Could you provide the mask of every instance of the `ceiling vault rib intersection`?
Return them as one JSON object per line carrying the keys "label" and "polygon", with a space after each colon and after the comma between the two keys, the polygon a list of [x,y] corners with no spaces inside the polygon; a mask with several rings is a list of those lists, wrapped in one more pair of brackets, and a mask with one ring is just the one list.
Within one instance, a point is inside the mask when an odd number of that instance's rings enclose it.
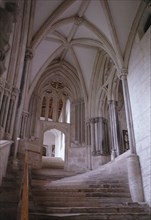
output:
{"label": "ceiling vault rib intersection", "polygon": [[73,0],[67,1],[65,0],[50,16],[45,22],[42,26],[33,37],[31,45],[33,49],[35,49],[43,38],[45,37],[49,30],[52,25],[59,16],[69,7],[77,0]]}
{"label": "ceiling vault rib intersection", "polygon": [[[32,93],[34,87],[46,69],[52,64],[55,59],[59,62],[67,62],[76,69],[76,73],[78,76],[82,92],[81,96],[85,99],[86,104],[89,96],[92,96],[96,94],[89,94],[89,88],[94,89],[93,83],[97,84],[96,93],[100,87],[97,81],[102,82],[105,72],[100,65],[106,65],[104,63],[106,59],[113,61],[113,65],[116,70],[116,74],[120,72],[124,65],[128,65],[128,57],[130,56],[131,46],[136,32],[139,21],[145,7],[145,3],[139,4],[144,6],[142,12],[141,10],[137,11],[136,7],[138,8],[139,3],[132,2],[130,5],[131,0],[124,0],[118,4],[118,0],[113,1],[107,0],[64,0],[46,1],[47,8],[45,16],[42,18],[38,17],[38,12],[43,10],[39,7],[46,3],[41,0],[35,1],[32,8],[33,14],[31,17],[31,27],[34,19],[38,19],[40,20],[39,27],[36,20],[35,25],[37,32],[34,34],[30,44],[36,58],[33,58],[33,70],[30,84],[29,93]],[[125,16],[128,9],[132,12],[129,20],[129,16]],[[131,29],[134,25],[135,33]],[[122,11],[118,11],[121,7]],[[118,17],[122,19],[118,21]],[[37,62],[38,58],[41,62]],[[131,11],[131,5],[133,7]],[[141,0],[136,1],[141,2]]]}

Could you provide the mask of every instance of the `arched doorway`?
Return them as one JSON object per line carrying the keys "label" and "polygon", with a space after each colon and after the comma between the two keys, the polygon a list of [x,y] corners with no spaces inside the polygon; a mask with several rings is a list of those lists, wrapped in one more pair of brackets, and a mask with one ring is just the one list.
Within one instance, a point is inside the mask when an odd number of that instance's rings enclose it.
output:
{"label": "arched doorway", "polygon": [[43,149],[44,155],[43,153],[42,161],[43,167],[49,167],[62,168],[64,167],[65,155],[65,134],[59,130],[55,129],[51,129],[46,131],[45,131],[43,135]]}

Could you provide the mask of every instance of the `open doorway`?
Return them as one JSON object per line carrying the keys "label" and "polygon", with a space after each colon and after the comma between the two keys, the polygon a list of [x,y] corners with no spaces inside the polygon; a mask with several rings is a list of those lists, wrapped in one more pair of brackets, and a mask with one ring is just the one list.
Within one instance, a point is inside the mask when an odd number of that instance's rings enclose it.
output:
{"label": "open doorway", "polygon": [[43,155],[42,159],[43,167],[48,167],[63,168],[65,159],[65,134],[62,132],[56,129],[51,129],[44,132],[43,141]]}

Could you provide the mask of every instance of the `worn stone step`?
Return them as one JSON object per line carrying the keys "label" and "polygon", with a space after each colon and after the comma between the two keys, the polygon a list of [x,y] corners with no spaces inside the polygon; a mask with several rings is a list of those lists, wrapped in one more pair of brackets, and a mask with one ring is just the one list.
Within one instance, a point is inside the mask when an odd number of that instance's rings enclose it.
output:
{"label": "worn stone step", "polygon": [[42,192],[44,191],[37,192],[39,191],[33,192],[33,195],[36,197],[42,198],[43,197],[58,197],[62,198],[63,196],[63,198],[68,197],[82,197],[80,196],[87,197],[110,197],[108,196],[113,197],[130,197],[130,196],[129,192],[125,192],[111,191],[108,192],[108,191],[103,192],[103,190],[99,191],[83,191],[71,192],[73,191],[69,192],[57,192],[59,193],[55,192],[46,191]]}
{"label": "worn stone step", "polygon": [[136,214],[138,213],[133,214],[131,213],[122,213],[118,214],[112,213],[105,213],[107,214],[102,213],[92,214],[88,213],[66,214],[55,214],[35,213],[31,213],[30,216],[30,220],[35,220],[35,216],[36,218],[36,220],[45,220],[49,219],[54,220],[89,220],[123,220],[121,219],[128,220],[150,220],[150,216],[148,214],[140,213]]}
{"label": "worn stone step", "polygon": [[[54,214],[65,213],[63,214],[72,213],[133,213],[142,213],[147,212],[143,206],[133,205],[119,205],[111,204],[110,206],[94,207],[40,207],[36,209],[37,211],[45,213]],[[30,211],[32,212],[32,208]]]}
{"label": "worn stone step", "polygon": [[117,189],[119,188],[109,188],[111,189],[105,188],[90,188],[86,187],[80,188],[82,187],[76,188],[60,188],[58,189],[43,187],[44,188],[40,187],[36,187],[32,186],[32,191],[35,193],[54,193],[56,192],[61,194],[62,193],[80,193],[84,192],[82,193],[97,192],[110,192],[129,193],[129,190],[127,189],[121,188]]}
{"label": "worn stone step", "polygon": [[[80,185],[76,185],[72,184],[74,185],[54,186],[56,187],[49,185],[50,184],[46,181],[47,182],[43,181],[39,181],[39,184],[36,185],[36,188],[34,184],[31,184],[32,186],[33,191],[40,190],[38,191],[42,190],[57,191],[59,192],[64,191],[75,191],[86,190],[90,190],[92,191],[102,189],[106,190],[109,189],[109,190],[112,189],[122,191],[129,191],[129,188],[124,186],[120,184],[101,184],[100,182],[100,185],[96,185],[90,186],[87,184]],[[37,182],[38,184],[38,181]]]}
{"label": "worn stone step", "polygon": [[98,193],[94,192],[92,193],[78,193],[74,195],[74,193],[68,194],[69,195],[65,194],[51,194],[53,193],[46,195],[47,194],[41,195],[34,195],[35,199],[39,201],[62,201],[64,202],[65,197],[66,199],[66,201],[71,201],[82,200],[82,199],[84,200],[96,198],[100,199],[101,198],[112,198],[110,199],[117,198],[130,198],[129,194],[125,193],[117,193],[113,192],[107,193],[102,193],[104,192]]}
{"label": "worn stone step", "polygon": [[74,206],[78,207],[93,206],[91,207],[99,206],[103,203],[109,203],[107,204],[113,203],[117,204],[121,202],[131,202],[131,199],[127,198],[110,198],[96,198],[92,197],[94,198],[80,198],[75,200],[75,201],[71,199],[66,199],[65,197],[64,201],[62,200],[60,201],[59,199],[49,200],[41,200],[43,201],[37,200],[35,201],[37,205],[47,206],[51,207],[50,206],[54,207],[58,206],[63,207],[67,207]]}

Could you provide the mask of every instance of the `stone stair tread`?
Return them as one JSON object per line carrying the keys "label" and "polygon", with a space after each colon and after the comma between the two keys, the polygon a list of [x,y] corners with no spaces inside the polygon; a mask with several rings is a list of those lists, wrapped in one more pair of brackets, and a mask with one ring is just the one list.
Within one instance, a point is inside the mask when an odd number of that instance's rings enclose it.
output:
{"label": "stone stair tread", "polygon": [[141,213],[96,213],[86,213],[64,214],[55,214],[39,213],[31,213],[30,215],[42,216],[43,217],[48,217],[52,219],[55,219],[52,217],[57,217],[59,219],[76,219],[83,220],[82,216],[83,217],[87,217],[87,219],[92,219],[90,220],[94,219],[92,218],[101,220],[106,219],[115,219],[136,220],[140,220],[144,219],[146,220],[150,220],[150,218],[147,214]]}
{"label": "stone stair tread", "polygon": [[[64,202],[65,200],[66,199],[66,201],[74,201],[78,200],[78,201],[82,200],[86,201],[87,200],[97,199],[100,200],[106,198],[110,198],[111,196],[111,195],[107,194],[106,195],[100,194],[102,195],[88,195],[82,196],[84,195],[78,196],[66,196],[66,198],[64,196],[49,196],[51,197],[47,196],[35,196],[35,199],[41,201],[60,201]],[[115,199],[120,198],[120,199],[123,198],[121,199],[129,198],[129,195],[126,196],[125,194],[124,196],[120,194],[119,195],[115,194],[114,196],[112,193],[112,198],[112,199],[117,198]]]}
{"label": "stone stair tread", "polygon": [[53,187],[46,185],[40,185],[40,181],[36,186],[33,184],[31,184],[33,188],[33,191],[37,191],[44,190],[54,191],[56,190],[57,192],[70,191],[81,191],[85,190],[89,191],[105,189],[103,190],[112,190],[125,191],[129,191],[128,188],[118,186],[114,186],[106,187],[105,185],[101,185],[100,183],[100,186],[95,188],[96,187],[86,186],[74,185],[73,187],[71,186],[67,186],[61,187],[63,186],[57,187]]}
{"label": "stone stair tread", "polygon": [[[102,207],[90,207],[92,206],[86,207],[44,207],[42,210],[42,207],[39,207],[39,209],[36,209],[36,211],[48,213],[67,213],[131,213],[131,212],[135,213],[139,213],[143,212],[144,213],[148,213],[148,210],[145,210],[143,207],[135,206],[136,207],[132,206],[115,206],[115,203],[114,206]],[[32,210],[31,211],[32,213]]]}
{"label": "stone stair tread", "polygon": [[[83,201],[66,201],[66,203],[61,202],[57,201],[45,201],[41,202],[37,201],[36,202],[37,205],[46,206],[56,207],[57,206],[64,207],[77,206],[82,207],[89,206],[93,206],[93,207],[101,205],[103,203],[111,203],[109,202],[113,203],[114,202],[115,204],[119,204],[118,203],[123,201],[123,198],[122,200],[116,199],[118,200],[113,199],[115,200],[107,199],[109,200],[105,199],[101,199],[103,200],[99,200],[85,201],[87,200]],[[125,202],[127,202],[130,200],[125,200]]]}
{"label": "stone stair tread", "polygon": [[46,197],[50,196],[55,197],[53,196],[58,197],[66,196],[69,197],[74,196],[72,197],[81,196],[85,196],[89,197],[88,196],[92,197],[94,196],[98,197],[105,196],[110,196],[114,195],[113,196],[117,195],[118,197],[120,194],[121,198],[123,196],[127,196],[125,197],[129,196],[130,198],[130,196],[129,192],[107,191],[100,190],[98,191],[88,190],[90,191],[85,190],[81,191],[65,191],[55,192],[47,190],[45,191],[34,191],[34,195],[37,196],[41,197],[46,196]]}
{"label": "stone stair tread", "polygon": [[[83,180],[79,178],[83,175],[78,175],[77,181],[76,178],[75,173],[65,171],[60,169],[54,170],[43,170],[31,171],[31,190],[29,198],[30,199],[29,203],[30,207],[29,212],[30,220],[48,220],[46,219],[57,220],[59,219],[64,220],[113,220],[150,220],[148,210],[146,204],[133,203],[131,199],[128,185],[124,178],[111,180],[110,178],[102,177],[93,174],[93,179],[88,173],[84,174],[86,178]],[[17,177],[17,171],[22,172],[19,169],[11,172],[11,167],[7,170],[9,171],[4,179],[2,187],[0,189],[0,214],[2,213],[3,220],[16,220],[17,210],[19,200],[21,179],[20,174]],[[12,216],[7,213],[7,210],[12,212]]]}

